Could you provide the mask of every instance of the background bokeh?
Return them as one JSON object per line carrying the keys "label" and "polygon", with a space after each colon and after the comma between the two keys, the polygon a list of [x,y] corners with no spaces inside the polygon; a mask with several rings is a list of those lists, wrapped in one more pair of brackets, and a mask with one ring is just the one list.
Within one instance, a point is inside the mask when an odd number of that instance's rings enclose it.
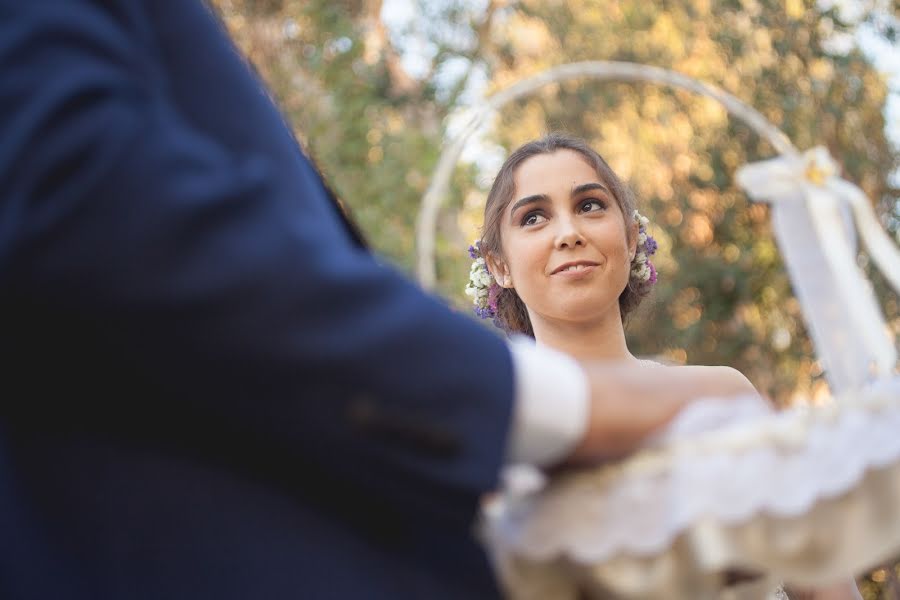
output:
{"label": "background bokeh", "polygon": [[[845,177],[863,187],[892,236],[900,231],[900,10],[896,1],[694,0],[648,2],[644,0],[212,0],[230,32],[269,87],[302,142],[377,251],[413,276],[417,210],[444,141],[459,127],[461,112],[484,96],[549,67],[578,60],[624,60],[670,68],[721,87],[758,109],[802,150],[824,144],[843,166]],[[758,388],[782,404],[829,393],[770,231],[768,206],[750,203],[733,181],[737,166],[774,155],[772,147],[710,100],[650,85],[579,81],[545,87],[539,94],[505,107],[485,134],[468,147],[437,227],[438,292],[462,310],[470,310],[462,292],[468,272],[467,245],[477,236],[485,197],[496,168],[511,148],[553,129],[585,136],[632,188],[658,242],[659,286],[627,325],[632,351],[678,363],[731,365],[743,371]],[[897,567],[887,565],[860,581],[865,598],[900,598]],[[900,334],[900,304],[862,254],[859,263],[870,272],[890,327]]]}

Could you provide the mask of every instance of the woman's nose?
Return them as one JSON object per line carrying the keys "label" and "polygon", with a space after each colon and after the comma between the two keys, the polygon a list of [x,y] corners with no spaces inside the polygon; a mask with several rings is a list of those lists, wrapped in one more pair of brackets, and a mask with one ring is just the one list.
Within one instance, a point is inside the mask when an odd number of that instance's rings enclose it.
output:
{"label": "woman's nose", "polygon": [[585,245],[585,239],[572,219],[560,219],[557,222],[558,228],[555,239],[555,247],[558,249],[572,248]]}

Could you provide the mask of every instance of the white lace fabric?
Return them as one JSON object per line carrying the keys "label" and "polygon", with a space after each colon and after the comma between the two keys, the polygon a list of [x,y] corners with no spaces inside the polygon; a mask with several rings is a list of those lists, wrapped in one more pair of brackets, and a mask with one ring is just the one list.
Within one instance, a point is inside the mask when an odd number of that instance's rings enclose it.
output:
{"label": "white lace fabric", "polygon": [[[485,516],[485,536],[511,598],[531,598],[622,597],[698,598],[764,598],[779,580],[802,586],[824,585],[860,572],[900,551],[900,378],[894,378],[822,407],[772,412],[760,398],[710,399],[693,404],[643,450],[625,461],[562,475],[542,485],[534,480],[524,492],[511,486]],[[724,589],[725,572],[734,569],[765,575],[755,584]]]}

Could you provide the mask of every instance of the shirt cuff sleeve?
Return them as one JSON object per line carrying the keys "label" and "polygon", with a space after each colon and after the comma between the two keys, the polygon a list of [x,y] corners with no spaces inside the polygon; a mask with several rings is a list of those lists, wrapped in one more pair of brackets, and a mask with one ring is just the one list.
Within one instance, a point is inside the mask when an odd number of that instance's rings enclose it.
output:
{"label": "shirt cuff sleeve", "polygon": [[512,355],[515,375],[515,407],[507,451],[507,463],[523,463],[544,467],[560,462],[570,453],[581,440],[587,428],[589,415],[589,391],[587,377],[578,363],[566,354],[535,344],[531,339],[515,338],[509,344]]}

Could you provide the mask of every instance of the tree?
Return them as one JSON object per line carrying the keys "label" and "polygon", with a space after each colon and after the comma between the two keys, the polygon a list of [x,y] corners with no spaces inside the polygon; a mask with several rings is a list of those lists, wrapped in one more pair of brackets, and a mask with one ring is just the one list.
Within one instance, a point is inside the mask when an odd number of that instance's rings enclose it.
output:
{"label": "tree", "polygon": [[[562,84],[503,110],[492,137],[507,149],[549,130],[562,129],[587,137],[634,189],[662,248],[658,258],[662,279],[649,306],[630,320],[629,332],[634,350],[694,364],[729,364],[745,372],[758,387],[784,403],[794,395],[822,391],[821,374],[772,236],[766,205],[751,205],[732,179],[739,165],[771,156],[774,150],[744,125],[728,119],[724,110],[707,99],[648,85],[594,83],[587,81]],[[495,42],[499,51],[491,69],[496,88],[556,64],[580,60],[624,60],[666,67],[718,85],[755,107],[784,131],[801,150],[822,143],[846,166],[846,176],[879,202],[882,213],[895,204],[899,192],[886,183],[898,164],[898,156],[885,137],[882,111],[887,93],[886,83],[858,51],[836,56],[826,53],[825,35],[835,27],[836,9],[820,13],[814,3],[761,1],[652,3],[627,1],[600,5],[587,1],[547,2],[525,0],[497,21]],[[899,331],[897,297],[882,289],[887,311]]]}
{"label": "tree", "polygon": [[[219,10],[231,34],[271,88],[301,140],[317,162],[336,193],[367,234],[374,247],[402,268],[410,269],[413,261],[413,221],[444,136],[444,121],[467,86],[470,74],[478,70],[495,9],[492,2],[482,14],[461,2],[448,2],[431,9],[424,5],[425,24],[434,23],[436,27],[406,32],[400,37],[407,42],[419,40],[427,57],[419,72],[411,75],[381,18],[381,0],[336,2],[325,0],[305,2],[289,1],[217,0],[212,3]],[[472,170],[460,169],[461,182],[471,183]]]}
{"label": "tree", "polygon": [[[491,0],[482,12],[473,0],[417,3],[421,15],[402,31],[389,31],[380,18],[383,6],[379,0],[335,2],[216,0],[227,26],[266,80],[328,180],[380,252],[408,271],[413,263],[413,221],[457,100],[469,89],[473,74],[486,78],[488,93],[555,64],[590,59],[625,60],[667,67],[720,86],[757,108],[803,149],[823,143],[876,203],[888,226],[897,226],[898,190],[887,183],[899,160],[884,134],[885,81],[859,51],[834,52],[830,39],[866,19],[858,16],[850,24],[840,7],[810,0],[745,0],[648,3],[634,0],[616,2],[524,0],[513,5]],[[656,259],[663,278],[647,308],[630,320],[629,332],[634,350],[679,362],[731,364],[745,372],[759,388],[784,403],[795,395],[825,392],[821,373],[769,229],[767,206],[752,205],[732,181],[738,165],[772,155],[772,148],[710,101],[655,86],[577,82],[552,87],[503,110],[488,139],[506,150],[553,128],[586,136],[632,186],[662,248]],[[489,176],[472,163],[459,166],[453,196],[444,211],[438,240],[439,290],[464,308],[465,246],[476,233]],[[900,332],[898,301],[874,276],[893,327]],[[416,73],[403,59],[420,58]]]}

